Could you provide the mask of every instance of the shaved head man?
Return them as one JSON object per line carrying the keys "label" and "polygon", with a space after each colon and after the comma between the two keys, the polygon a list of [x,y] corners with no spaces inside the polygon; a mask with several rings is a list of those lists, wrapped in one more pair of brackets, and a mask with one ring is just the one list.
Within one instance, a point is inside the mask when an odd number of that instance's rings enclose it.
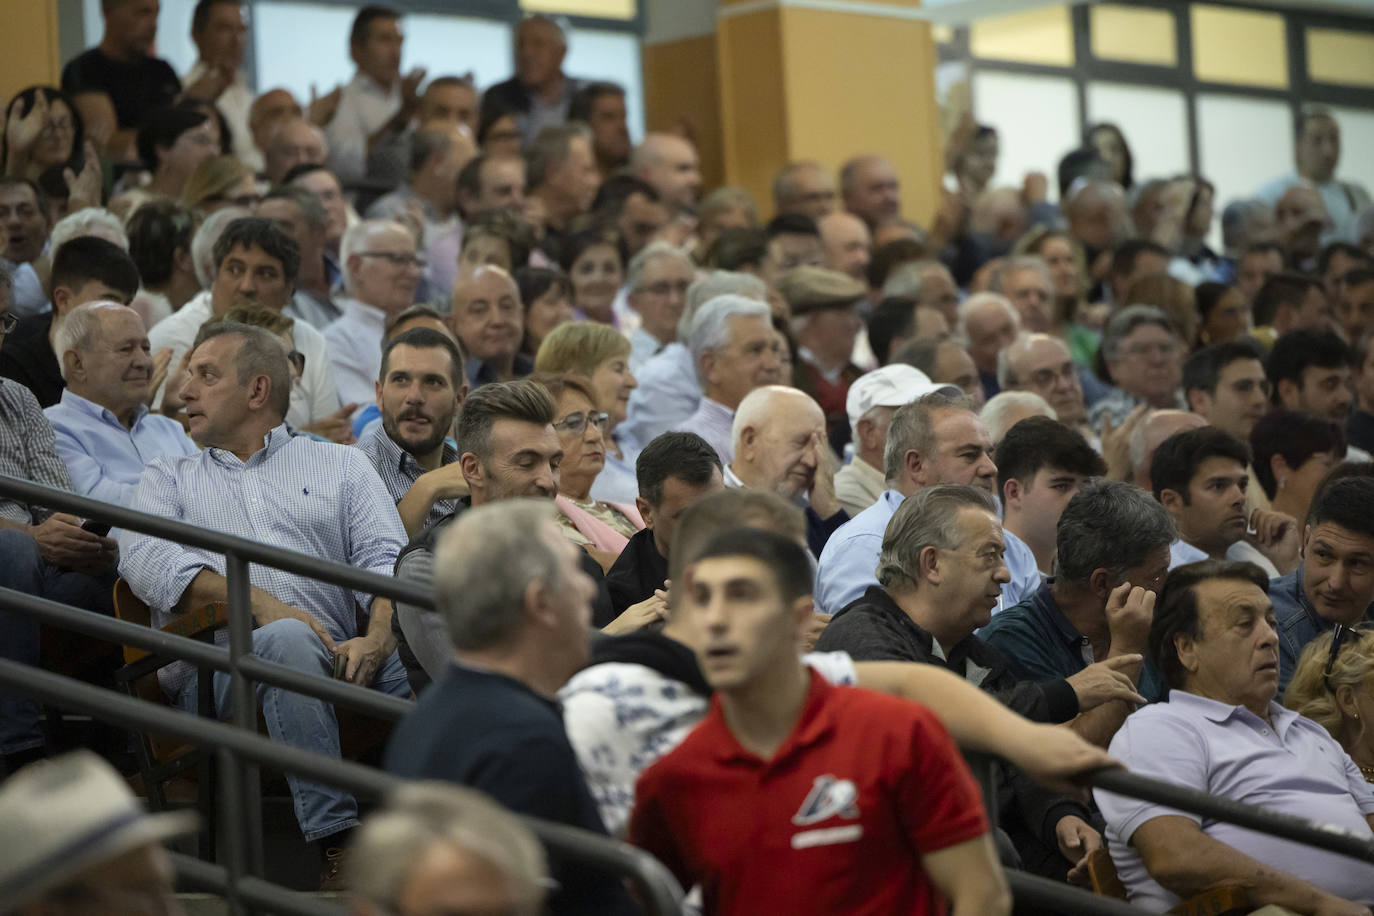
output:
{"label": "shaved head man", "polygon": [[829,269],[844,273],[861,282],[866,282],[867,272],[871,254],[871,235],[865,223],[853,214],[835,211],[825,215],[816,220],[825,252],[825,266]]}
{"label": "shaved head man", "polygon": [[673,134],[653,133],[646,136],[641,144],[635,149],[631,162],[632,173],[653,186],[670,209],[677,212],[693,210],[701,191],[702,179],[696,148],[689,140]]}
{"label": "shaved head man", "polygon": [[892,164],[884,158],[874,155],[864,155],[852,159],[845,163],[840,172],[841,191],[845,210],[861,218],[871,230],[899,219],[901,207],[899,179]]}

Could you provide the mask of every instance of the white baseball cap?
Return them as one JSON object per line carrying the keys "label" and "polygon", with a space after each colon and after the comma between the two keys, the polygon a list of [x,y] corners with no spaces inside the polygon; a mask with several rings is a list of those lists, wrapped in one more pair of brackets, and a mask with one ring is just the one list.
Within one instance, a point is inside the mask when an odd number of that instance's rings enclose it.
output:
{"label": "white baseball cap", "polygon": [[0,786],[0,907],[18,906],[50,889],[59,886],[92,867],[149,844],[196,830],[198,815],[190,811],[148,814],[116,770],[89,750],[81,750],[22,768]]}
{"label": "white baseball cap", "polygon": [[856,425],[861,417],[874,407],[885,406],[900,407],[931,393],[942,392],[955,396],[961,395],[962,391],[952,384],[932,382],[926,374],[908,364],[894,363],[865,374],[852,383],[847,394],[846,409],[851,425]]}

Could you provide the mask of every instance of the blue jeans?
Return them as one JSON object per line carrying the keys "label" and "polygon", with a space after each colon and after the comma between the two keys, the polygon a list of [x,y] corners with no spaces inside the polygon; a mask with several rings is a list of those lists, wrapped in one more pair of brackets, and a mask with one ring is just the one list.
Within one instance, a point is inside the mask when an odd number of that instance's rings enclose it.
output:
{"label": "blue jeans", "polygon": [[[0,586],[76,607],[112,615],[111,590],[114,576],[96,576],[60,569],[43,562],[36,540],[25,532],[13,529],[0,530]],[[44,744],[39,725],[39,707],[34,701],[19,695],[0,693],[0,754],[9,754],[40,747]],[[40,663],[40,624],[36,619],[24,614],[0,609],[0,657],[38,667]]]}
{"label": "blue jeans", "polygon": [[[257,682],[256,693],[270,737],[277,742],[338,759],[340,755],[338,727],[332,706],[324,701]],[[265,660],[278,663],[301,672],[313,673],[332,679],[333,657],[307,623],[294,619],[279,619],[253,630],[253,654]],[[357,806],[352,795],[338,788],[286,774],[299,824],[308,843],[358,825]],[[406,672],[395,651],[381,666],[371,686],[393,696],[408,697],[411,691]],[[217,672],[213,677],[217,715],[228,718],[230,676]],[[175,699],[178,706],[192,713],[197,711],[196,679],[190,680]]]}

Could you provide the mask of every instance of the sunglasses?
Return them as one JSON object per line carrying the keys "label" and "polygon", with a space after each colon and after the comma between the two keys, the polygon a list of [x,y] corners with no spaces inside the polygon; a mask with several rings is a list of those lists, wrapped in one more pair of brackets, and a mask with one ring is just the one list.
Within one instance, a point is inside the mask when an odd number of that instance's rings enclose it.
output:
{"label": "sunglasses", "polygon": [[1348,637],[1353,641],[1358,639],[1363,633],[1370,632],[1370,624],[1364,623],[1349,625],[1338,623],[1333,633],[1330,652],[1323,673],[1323,681],[1327,690],[1334,695],[1335,690],[1330,680],[1335,663],[1339,656],[1340,652]]}

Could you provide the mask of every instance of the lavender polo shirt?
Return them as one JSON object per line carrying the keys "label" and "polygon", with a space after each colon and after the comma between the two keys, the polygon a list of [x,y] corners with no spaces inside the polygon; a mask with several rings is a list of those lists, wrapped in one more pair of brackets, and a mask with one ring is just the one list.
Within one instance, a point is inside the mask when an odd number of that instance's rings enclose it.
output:
{"label": "lavender polo shirt", "polygon": [[[1369,838],[1372,831],[1364,815],[1374,813],[1374,793],[1339,744],[1319,725],[1276,703],[1269,704],[1273,727],[1243,707],[1229,705],[1174,689],[1166,702],[1145,707],[1129,716],[1110,744],[1109,752],[1134,772],[1338,828]],[[1106,820],[1108,848],[1132,903],[1152,912],[1164,912],[1182,901],[1148,876],[1139,853],[1127,843],[1139,827],[1159,816],[1181,816],[1195,821],[1208,836],[1270,866],[1296,876],[1342,898],[1367,904],[1374,902],[1374,865],[1363,865],[1353,859],[1154,804],[1095,790],[1094,796]]]}

